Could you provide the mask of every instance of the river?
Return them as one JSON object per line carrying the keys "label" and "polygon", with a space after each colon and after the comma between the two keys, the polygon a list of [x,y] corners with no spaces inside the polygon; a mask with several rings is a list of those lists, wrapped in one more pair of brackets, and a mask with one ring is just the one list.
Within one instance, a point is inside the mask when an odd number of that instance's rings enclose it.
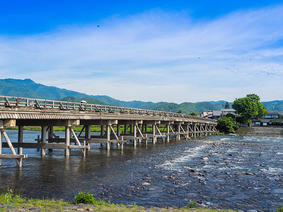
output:
{"label": "river", "polygon": [[[41,158],[39,153],[34,149],[24,149],[24,154],[28,154],[29,158],[25,159],[23,168],[19,171],[14,160],[3,160],[0,170],[0,191],[5,192],[9,189],[28,197],[41,198],[50,198],[70,200],[80,191],[93,193],[96,197],[116,203],[134,203],[145,206],[176,207],[182,207],[188,205],[190,200],[197,201],[202,205],[214,208],[226,208],[247,210],[254,209],[261,211],[271,211],[280,207],[283,202],[283,138],[247,136],[210,136],[197,140],[188,142],[184,141],[153,145],[149,143],[148,146],[139,145],[135,151],[131,146],[126,146],[123,152],[117,149],[111,150],[110,154],[106,154],[106,150],[100,150],[98,145],[94,145],[85,159],[79,150],[73,150],[69,159],[65,159],[63,150],[56,150],[47,154],[45,158]],[[33,141],[39,133],[34,131],[24,131],[24,141],[28,142]],[[15,141],[17,137],[17,131],[8,131],[11,140]],[[59,135],[63,135],[63,132],[55,132]],[[4,153],[10,150],[4,149]]]}

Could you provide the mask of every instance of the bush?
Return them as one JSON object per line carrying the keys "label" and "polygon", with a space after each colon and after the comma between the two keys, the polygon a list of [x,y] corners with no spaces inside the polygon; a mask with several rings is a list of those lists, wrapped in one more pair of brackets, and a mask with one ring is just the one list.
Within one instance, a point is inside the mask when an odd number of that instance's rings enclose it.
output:
{"label": "bush", "polygon": [[236,122],[235,119],[229,116],[226,116],[222,117],[218,119],[217,128],[220,132],[229,133],[235,133],[235,132],[239,127]]}
{"label": "bush", "polygon": [[95,204],[96,200],[93,194],[81,192],[79,192],[78,195],[75,196],[73,202],[75,204],[83,203],[84,204]]}
{"label": "bush", "polygon": [[94,196],[94,195],[89,193],[79,192],[78,195],[75,196],[73,202],[75,204],[81,204],[79,203],[87,204],[91,204],[97,207],[104,206],[109,206],[107,207],[111,206],[111,204],[102,200],[97,200]]}
{"label": "bush", "polygon": [[190,203],[185,207],[188,208],[195,208],[199,205],[198,204],[196,201],[192,201],[191,199]]}

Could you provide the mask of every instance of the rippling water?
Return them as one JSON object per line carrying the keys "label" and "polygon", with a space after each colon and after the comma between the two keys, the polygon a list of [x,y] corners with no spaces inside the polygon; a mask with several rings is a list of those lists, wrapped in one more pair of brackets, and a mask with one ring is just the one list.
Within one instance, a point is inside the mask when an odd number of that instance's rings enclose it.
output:
{"label": "rippling water", "polygon": [[[147,145],[141,145],[135,150],[130,146],[126,146],[122,154],[118,149],[111,150],[108,156],[104,150],[100,150],[98,146],[94,146],[84,159],[80,151],[72,151],[70,159],[64,159],[64,150],[55,150],[42,159],[36,150],[24,150],[24,153],[29,154],[29,158],[24,160],[24,167],[19,171],[14,160],[3,160],[0,170],[0,191],[6,191],[10,188],[28,197],[52,198],[70,200],[80,191],[94,193],[96,197],[118,203],[135,203],[146,206],[162,206],[181,207],[187,205],[190,200],[198,201],[201,205],[217,208],[252,209],[271,211],[279,207],[283,202],[283,138],[264,137],[220,136],[211,136],[199,140],[187,142],[172,142],[168,144]],[[39,132],[25,131],[24,141],[28,142],[35,139]],[[12,140],[16,140],[16,131],[8,131]]]}

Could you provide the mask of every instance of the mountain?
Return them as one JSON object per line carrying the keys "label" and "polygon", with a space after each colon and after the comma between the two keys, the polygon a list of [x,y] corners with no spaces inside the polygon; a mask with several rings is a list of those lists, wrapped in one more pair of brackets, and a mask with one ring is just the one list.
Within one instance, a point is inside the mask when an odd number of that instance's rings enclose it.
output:
{"label": "mountain", "polygon": [[[22,80],[18,79],[0,79],[0,95],[7,96],[11,96],[26,97],[35,98],[52,99],[68,101],[79,102],[83,100],[93,104],[103,104],[127,107],[140,108],[154,110],[159,110],[175,112],[182,111],[182,113],[190,113],[195,112],[200,113],[204,111],[213,110],[218,110],[224,108],[226,101],[220,100],[222,101],[195,102],[197,103],[185,102],[180,104],[164,102],[152,103],[154,102],[132,101],[124,101],[118,100],[108,96],[102,95],[90,95],[65,89],[58,88],[53,86],[48,86],[41,84],[35,82],[30,79],[26,79]],[[261,102],[266,106],[268,111],[279,111],[283,112],[283,100],[275,100],[277,101]]]}
{"label": "mountain", "polygon": [[283,101],[281,100],[274,100],[276,101],[262,102],[265,107],[266,107],[268,111],[278,111],[283,112]]}
{"label": "mountain", "polygon": [[88,95],[81,93],[51,86],[47,86],[40,84],[36,83],[30,79],[26,79],[22,80],[18,79],[0,79],[0,95],[12,96],[21,97],[40,98],[47,99],[60,99],[69,96],[79,98],[83,97],[87,97]]}

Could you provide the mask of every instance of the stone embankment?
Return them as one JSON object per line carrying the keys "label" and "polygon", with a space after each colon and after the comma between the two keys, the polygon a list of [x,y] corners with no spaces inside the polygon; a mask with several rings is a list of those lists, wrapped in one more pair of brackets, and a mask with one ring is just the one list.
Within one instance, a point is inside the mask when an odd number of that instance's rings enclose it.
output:
{"label": "stone embankment", "polygon": [[243,135],[254,136],[270,136],[279,137],[283,137],[283,127],[252,127],[244,133],[242,133]]}

